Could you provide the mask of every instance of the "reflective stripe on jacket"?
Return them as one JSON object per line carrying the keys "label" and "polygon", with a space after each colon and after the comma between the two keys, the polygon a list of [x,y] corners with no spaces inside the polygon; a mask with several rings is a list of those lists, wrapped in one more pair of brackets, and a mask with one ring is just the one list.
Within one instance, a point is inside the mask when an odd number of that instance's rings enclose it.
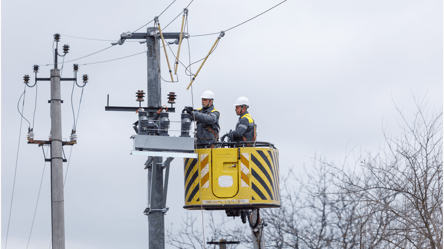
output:
{"label": "reflective stripe on jacket", "polygon": [[246,112],[240,116],[236,128],[233,134],[234,140],[237,141],[243,141],[243,137],[245,137],[247,141],[253,141],[255,129],[255,125],[254,120],[253,120],[248,112]]}

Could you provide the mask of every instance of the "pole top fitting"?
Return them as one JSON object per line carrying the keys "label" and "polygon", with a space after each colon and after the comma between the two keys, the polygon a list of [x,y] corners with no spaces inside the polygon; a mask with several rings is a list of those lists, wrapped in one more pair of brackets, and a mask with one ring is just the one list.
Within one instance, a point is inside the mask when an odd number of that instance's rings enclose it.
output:
{"label": "pole top fitting", "polygon": [[138,90],[136,93],[136,97],[137,97],[136,101],[141,102],[145,101],[144,100],[144,96],[146,94],[142,91],[144,90]]}
{"label": "pole top fitting", "polygon": [[223,37],[224,37],[225,33],[226,32],[222,31],[221,32],[219,36],[219,39]]}
{"label": "pole top fitting", "polygon": [[74,72],[77,72],[79,68],[78,64],[73,64],[73,68]]}
{"label": "pole top fitting", "polygon": [[54,33],[54,40],[57,42],[59,42],[60,38],[60,34],[56,33],[55,35]]}
{"label": "pole top fitting", "polygon": [[69,51],[69,45],[65,44],[63,47],[64,54],[67,54]]}
{"label": "pole top fitting", "polygon": [[171,104],[175,104],[175,100],[177,95],[176,96],[175,92],[169,92],[168,96],[167,94],[168,98],[168,103]]}
{"label": "pole top fitting", "polygon": [[158,16],[155,16],[154,21],[155,23],[158,22],[159,19]]}
{"label": "pole top fitting", "polygon": [[184,8],[184,15],[188,15],[188,9],[186,8]]}
{"label": "pole top fitting", "polygon": [[34,65],[33,68],[34,73],[38,73],[39,67],[39,65]]}

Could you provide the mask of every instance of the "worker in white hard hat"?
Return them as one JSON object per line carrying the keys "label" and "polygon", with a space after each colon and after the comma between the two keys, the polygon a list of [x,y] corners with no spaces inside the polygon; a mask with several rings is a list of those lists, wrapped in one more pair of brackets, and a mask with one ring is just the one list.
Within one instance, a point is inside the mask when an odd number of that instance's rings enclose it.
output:
{"label": "worker in white hard hat", "polygon": [[198,147],[214,147],[213,143],[218,141],[220,128],[219,123],[220,112],[214,107],[213,103],[215,96],[212,91],[207,90],[201,95],[202,101],[202,108],[195,110],[191,107],[185,107],[185,108],[197,122],[197,126],[196,141]]}
{"label": "worker in white hard hat", "polygon": [[236,113],[239,117],[238,122],[234,131],[230,131],[227,135],[232,142],[247,141],[256,141],[256,126],[253,119],[250,115],[247,110],[250,104],[248,99],[242,96],[237,99],[234,104]]}

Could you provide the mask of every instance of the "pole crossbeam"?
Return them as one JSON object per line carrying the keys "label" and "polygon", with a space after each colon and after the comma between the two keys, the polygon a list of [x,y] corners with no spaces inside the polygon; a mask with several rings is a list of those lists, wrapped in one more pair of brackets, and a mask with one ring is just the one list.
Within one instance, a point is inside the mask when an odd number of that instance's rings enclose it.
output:
{"label": "pole crossbeam", "polygon": [[[164,157],[156,155],[157,156],[149,156],[147,161],[144,165],[148,172],[148,207],[144,209],[144,214],[148,216],[148,233],[149,239],[148,244],[148,248],[165,249],[165,231],[164,216],[168,210],[166,205],[168,186],[168,177],[170,169],[170,162],[174,159],[170,155],[166,156],[166,161],[162,163]],[[155,113],[159,114],[163,107],[161,99],[161,88],[160,65],[159,61],[160,55],[160,39],[172,39],[189,38],[189,34],[181,32],[161,33],[157,27],[148,27],[146,33],[126,33],[122,34],[118,42],[112,44],[117,44],[122,45],[126,39],[138,39],[145,40],[147,48],[147,102],[144,111],[148,113],[148,118],[152,118]],[[111,106],[109,105],[109,94],[105,108],[106,111],[138,111],[141,107],[139,102],[139,107]],[[174,103],[169,101],[170,107],[166,108],[165,112],[175,112]],[[149,137],[155,135],[145,135]],[[165,170],[165,180],[164,177],[164,168]]]}
{"label": "pole crossbeam", "polygon": [[[36,144],[42,147],[45,161],[51,161],[51,217],[52,239],[51,245],[53,249],[65,249],[65,231],[64,208],[64,190],[63,167],[63,162],[67,161],[64,154],[63,146],[67,145],[72,146],[76,144],[75,129],[71,135],[71,141],[62,141],[62,124],[61,105],[63,101],[61,98],[61,81],[75,81],[77,84],[77,75],[78,65],[74,64],[74,78],[61,78],[61,70],[57,68],[57,60],[58,56],[64,57],[68,52],[69,48],[68,44],[63,46],[63,55],[58,54],[58,45],[60,38],[60,34],[55,34],[54,37],[56,45],[54,52],[54,69],[50,70],[50,78],[38,78],[37,75],[39,69],[39,65],[34,65],[35,79],[35,83],[33,86],[29,86],[29,75],[24,76],[25,83],[28,87],[33,87],[38,81],[50,81],[50,95],[51,99],[47,102],[50,103],[51,120],[50,140],[34,140],[34,137],[30,135],[33,129],[28,132],[28,144]],[[50,156],[48,160],[43,149],[44,145],[50,145]],[[83,75],[83,80],[86,85],[88,76],[87,75]]]}

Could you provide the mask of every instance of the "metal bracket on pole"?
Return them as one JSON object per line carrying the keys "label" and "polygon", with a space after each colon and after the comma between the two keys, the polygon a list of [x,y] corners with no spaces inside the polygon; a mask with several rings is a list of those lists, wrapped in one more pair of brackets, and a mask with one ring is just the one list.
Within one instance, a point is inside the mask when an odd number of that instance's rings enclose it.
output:
{"label": "metal bracket on pole", "polygon": [[265,247],[264,233],[263,232],[264,228],[267,224],[261,219],[260,214],[260,209],[256,208],[258,209],[253,209],[248,218],[250,226],[252,233],[252,238],[253,248],[256,249],[264,249]]}
{"label": "metal bracket on pole", "polygon": [[152,209],[148,207],[144,210],[143,214],[148,216],[149,215],[152,213],[157,212],[162,212],[164,215],[169,209],[170,208],[156,209]]}
{"label": "metal bracket on pole", "polygon": [[165,176],[163,196],[163,207],[166,208],[167,193],[168,189],[169,172],[170,166],[171,161],[175,159],[172,157],[168,157],[164,163],[164,167],[166,168]]}
{"label": "metal bracket on pole", "polygon": [[144,165],[145,165],[145,168],[143,169],[147,169],[152,166],[150,166],[150,165],[153,159],[152,155],[151,157],[150,155],[147,160]]}

